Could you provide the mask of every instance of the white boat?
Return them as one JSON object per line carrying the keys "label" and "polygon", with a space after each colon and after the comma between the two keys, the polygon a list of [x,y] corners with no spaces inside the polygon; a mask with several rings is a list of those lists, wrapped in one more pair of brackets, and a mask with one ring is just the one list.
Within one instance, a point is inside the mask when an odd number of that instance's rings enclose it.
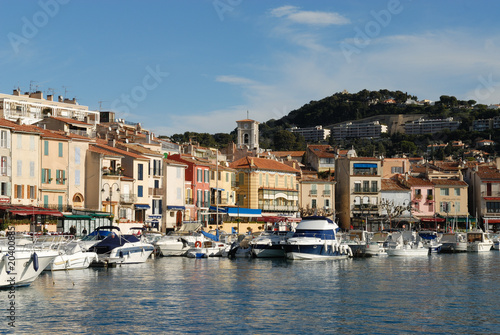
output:
{"label": "white boat", "polygon": [[143,263],[147,260],[154,250],[154,248],[152,244],[140,241],[138,237],[134,235],[121,235],[114,232],[104,239],[90,248],[89,250],[98,253],[99,262],[103,262],[106,264],[110,264],[117,263],[122,264]]}
{"label": "white boat", "polygon": [[62,270],[70,270],[83,269],[88,268],[93,261],[98,261],[98,257],[97,253],[93,252],[83,251],[82,247],[78,241],[71,241],[58,248],[59,254],[50,265],[45,269],[53,271]]}
{"label": "white boat", "polygon": [[387,254],[385,244],[387,240],[390,235],[390,232],[386,231],[381,231],[383,232],[377,232],[372,235],[374,236],[371,236],[369,241],[367,242],[366,247],[365,254],[368,256],[387,256]]}
{"label": "white boat", "polygon": [[419,231],[419,233],[418,233],[420,237],[424,247],[429,249],[429,252],[434,253],[436,253],[440,251],[442,244],[441,242],[442,234],[434,231]]}
{"label": "white boat", "polygon": [[442,253],[450,253],[467,252],[467,237],[465,233],[457,232],[452,233],[444,233],[442,236],[440,241],[441,245],[439,252]]}
{"label": "white boat", "polygon": [[467,232],[467,252],[483,252],[490,251],[494,243],[489,239],[488,234],[479,229]]}
{"label": "white boat", "polygon": [[297,227],[292,237],[289,238],[283,246],[288,259],[296,260],[345,259],[352,255],[351,249],[346,245],[342,245],[336,238],[336,234],[339,228],[333,221],[325,217],[319,216],[313,216],[309,217],[304,217]]}
{"label": "white boat", "polygon": [[495,235],[491,235],[490,238],[492,240],[493,244],[492,249],[495,250],[500,250],[500,238],[498,234],[493,234]]}
{"label": "white boat", "polygon": [[364,230],[355,230],[353,229],[344,234],[340,242],[349,246],[353,253],[354,257],[362,257],[366,256],[366,251],[370,233]]}
{"label": "white boat", "polygon": [[120,231],[119,227],[115,226],[100,226],[102,227],[97,227],[94,231],[78,240],[79,241],[80,241],[81,248],[85,251],[89,250],[90,248],[104,239],[113,232],[113,230],[117,231],[118,232]]}
{"label": "white boat", "polygon": [[262,233],[258,236],[251,240],[249,243],[252,249],[252,256],[260,258],[273,258],[278,257],[285,258],[285,252],[283,246],[286,242],[287,238],[292,236],[294,232],[278,231],[267,231]]}
{"label": "white boat", "polygon": [[228,244],[222,242],[209,240],[202,241],[204,242],[196,241],[193,248],[188,249],[184,256],[191,258],[199,258],[216,257],[220,257],[227,254],[231,246]]}
{"label": "white boat", "polygon": [[36,251],[23,248],[16,246],[15,251],[2,250],[2,256],[0,260],[0,287],[7,287],[28,286],[39,276],[42,271],[50,265],[58,254],[55,250],[44,250]]}
{"label": "white boat", "polygon": [[386,250],[388,256],[427,256],[430,252],[429,248],[425,248],[420,238],[417,233],[409,231],[404,231],[400,233],[392,233],[393,242],[388,244],[388,248]]}
{"label": "white boat", "polygon": [[201,243],[206,240],[203,235],[194,232],[180,231],[172,232],[162,237],[154,243],[158,247],[159,247],[161,254],[166,257],[175,256],[183,256],[189,249],[193,248],[196,241]]}

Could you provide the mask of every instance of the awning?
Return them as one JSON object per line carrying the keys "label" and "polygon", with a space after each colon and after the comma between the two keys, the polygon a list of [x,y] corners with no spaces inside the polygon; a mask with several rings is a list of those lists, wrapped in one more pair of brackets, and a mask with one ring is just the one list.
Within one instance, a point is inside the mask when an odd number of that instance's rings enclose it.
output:
{"label": "awning", "polygon": [[185,210],[185,206],[167,206],[167,210]]}
{"label": "awning", "polygon": [[14,215],[28,216],[39,215],[54,216],[61,217],[64,215],[59,211],[40,207],[28,206],[21,206],[5,205],[0,206],[0,211],[2,210]]}
{"label": "awning", "polygon": [[495,224],[500,223],[500,218],[483,218],[483,222],[486,223],[491,224]]}
{"label": "awning", "polygon": [[73,220],[71,219],[87,220],[91,220],[92,218],[91,216],[85,215],[63,215],[64,217],[64,219]]}
{"label": "awning", "polygon": [[446,219],[445,218],[435,217],[421,217],[420,220],[421,222],[434,223],[434,222],[438,223],[442,223],[446,221]]}
{"label": "awning", "polygon": [[218,210],[219,213],[227,213],[228,211],[227,212],[227,207],[223,206],[219,206],[218,209],[217,206],[210,206],[209,209],[209,211],[216,212],[211,214],[215,214],[217,213],[217,208]]}
{"label": "awning", "polygon": [[353,166],[355,168],[377,168],[377,164],[369,163],[354,163]]}
{"label": "awning", "polygon": [[137,209],[148,209],[151,207],[147,204],[134,204],[136,210]]}
{"label": "awning", "polygon": [[261,217],[262,213],[261,209],[255,209],[236,207],[237,208],[232,207],[228,207],[227,210],[228,215],[232,217]]}

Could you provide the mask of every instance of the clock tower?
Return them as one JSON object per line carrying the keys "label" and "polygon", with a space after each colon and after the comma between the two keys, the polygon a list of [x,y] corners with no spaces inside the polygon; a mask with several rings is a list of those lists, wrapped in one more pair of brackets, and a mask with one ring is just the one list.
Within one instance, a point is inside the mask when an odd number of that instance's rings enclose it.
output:
{"label": "clock tower", "polygon": [[258,129],[259,122],[249,119],[245,119],[243,120],[237,121],[237,148],[240,149],[246,148],[250,150],[256,149],[258,152],[259,148],[259,127]]}

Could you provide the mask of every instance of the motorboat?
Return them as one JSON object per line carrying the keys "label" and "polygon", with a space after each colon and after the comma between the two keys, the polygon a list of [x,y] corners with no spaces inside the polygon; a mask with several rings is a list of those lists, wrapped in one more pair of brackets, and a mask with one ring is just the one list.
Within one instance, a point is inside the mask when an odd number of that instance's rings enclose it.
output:
{"label": "motorboat", "polygon": [[352,251],[354,257],[362,257],[366,256],[367,242],[368,242],[370,233],[364,230],[355,230],[353,229],[344,234],[342,240],[341,238],[341,243],[349,246]]}
{"label": "motorboat", "polygon": [[192,258],[200,258],[217,257],[221,257],[227,254],[230,249],[231,245],[219,241],[207,240],[201,241],[195,242],[194,246],[186,251],[185,256]]}
{"label": "motorboat", "polygon": [[442,245],[441,240],[442,235],[434,231],[421,231],[417,233],[420,237],[423,243],[424,247],[429,249],[429,252],[434,253],[435,253],[439,252]]}
{"label": "motorboat", "polygon": [[312,216],[308,217],[304,217],[300,223],[298,224],[294,233],[283,245],[287,258],[293,260],[343,259],[353,255],[351,249],[346,245],[342,245],[336,238],[336,234],[339,229],[338,225],[328,218],[321,216]]}
{"label": "motorboat", "polygon": [[488,234],[481,230],[478,229],[467,232],[467,252],[483,252],[490,251],[493,245],[492,239],[489,239]]}
{"label": "motorboat", "polygon": [[228,251],[227,256],[230,258],[248,258],[252,257],[252,248],[250,244],[252,240],[253,242],[254,237],[251,233],[246,235],[240,235],[237,241],[234,241],[231,245]]}
{"label": "motorboat", "polygon": [[49,266],[58,255],[57,251],[51,250],[42,250],[36,251],[32,249],[26,248],[16,246],[14,250],[9,251],[2,248],[2,256],[0,259],[0,288],[24,286],[28,286],[40,275],[43,270]]}
{"label": "motorboat", "polygon": [[138,237],[134,235],[124,235],[112,232],[112,233],[89,249],[89,250],[98,253],[99,262],[103,262],[106,264],[112,264],[117,263],[121,264],[144,263],[154,251],[154,245],[140,241]]}
{"label": "motorboat", "polygon": [[252,256],[260,258],[275,258],[279,257],[284,258],[285,256],[285,252],[283,246],[286,242],[287,238],[292,236],[294,232],[280,231],[265,231],[258,236],[251,240],[249,243],[252,249]]}
{"label": "motorboat", "polygon": [[385,244],[391,233],[387,231],[383,231],[379,232],[375,232],[370,238],[366,245],[365,255],[369,256],[387,256],[387,254]]}
{"label": "motorboat", "polygon": [[493,244],[492,249],[495,250],[500,250],[500,236],[497,234],[492,234],[494,235],[490,235],[490,239],[492,240]]}
{"label": "motorboat", "polygon": [[194,232],[182,231],[175,231],[168,234],[162,237],[155,242],[155,246],[159,247],[161,254],[166,257],[175,256],[183,256],[189,249],[193,248],[196,242],[200,242],[200,244],[207,239],[201,234]]}
{"label": "motorboat", "polygon": [[404,231],[399,233],[392,233],[392,242],[388,243],[388,247],[386,250],[388,256],[424,256],[429,255],[430,251],[429,248],[425,248],[422,241],[420,237],[416,232],[408,231]]}
{"label": "motorboat", "polygon": [[59,254],[50,265],[45,269],[53,271],[62,270],[69,270],[84,269],[89,267],[92,262],[98,262],[98,256],[96,252],[85,251],[83,250],[79,241],[70,241],[58,248]]}
{"label": "motorboat", "polygon": [[467,234],[460,232],[452,232],[450,233],[444,233],[441,238],[440,242],[441,246],[439,250],[440,253],[452,253],[467,252]]}
{"label": "motorboat", "polygon": [[120,228],[116,226],[101,226],[96,228],[95,229],[95,230],[87,235],[81,238],[79,241],[81,241],[81,248],[85,251],[89,250],[90,248],[96,244],[104,239],[114,231],[120,231]]}

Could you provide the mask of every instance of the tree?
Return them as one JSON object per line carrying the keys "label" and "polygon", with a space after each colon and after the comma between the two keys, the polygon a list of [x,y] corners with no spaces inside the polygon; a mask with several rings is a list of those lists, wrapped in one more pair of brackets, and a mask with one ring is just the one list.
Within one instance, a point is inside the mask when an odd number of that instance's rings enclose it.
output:
{"label": "tree", "polygon": [[405,211],[411,212],[412,209],[411,204],[405,205],[395,205],[394,200],[382,199],[380,205],[380,207],[382,211],[386,210],[386,219],[389,223],[389,227],[392,228],[392,220],[396,218],[401,216]]}

